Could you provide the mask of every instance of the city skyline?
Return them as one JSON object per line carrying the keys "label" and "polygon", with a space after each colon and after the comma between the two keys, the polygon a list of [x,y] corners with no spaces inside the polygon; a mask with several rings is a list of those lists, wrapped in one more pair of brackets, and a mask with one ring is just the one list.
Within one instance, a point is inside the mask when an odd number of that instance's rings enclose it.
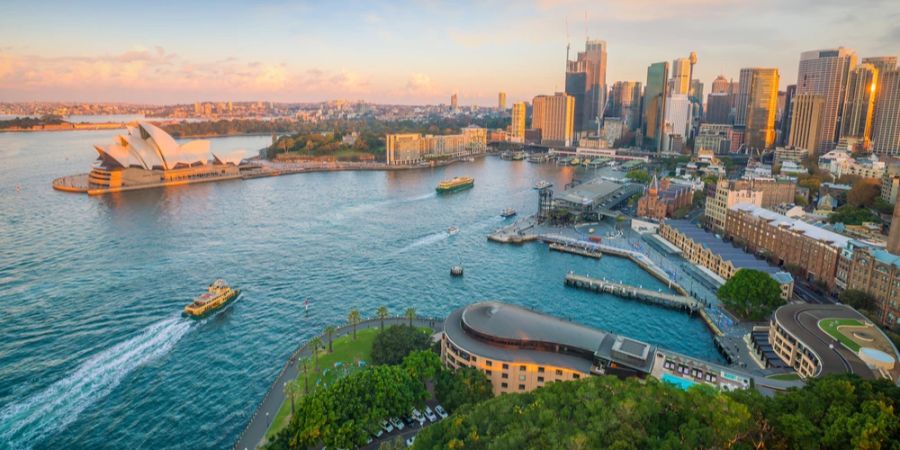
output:
{"label": "city skyline", "polygon": [[[38,8],[27,3],[10,4],[0,24],[0,101],[94,101],[147,103],[185,103],[228,100],[315,101],[342,98],[388,104],[447,104],[452,93],[458,92],[461,105],[496,106],[498,91],[506,92],[510,103],[565,90],[565,44],[580,52],[587,37],[608,42],[607,86],[617,81],[643,81],[649,64],[677,59],[695,50],[700,58],[693,77],[709,84],[719,73],[736,80],[742,67],[774,67],[781,73],[781,89],[795,81],[801,52],[841,46],[854,50],[859,58],[900,53],[900,6],[881,0],[845,4],[838,2],[794,2],[786,6],[767,1],[746,3],[680,0],[656,8],[651,1],[608,1],[600,5],[577,1],[537,0],[530,5],[424,2],[359,3],[350,1],[324,6],[304,2],[222,6],[163,4],[142,8],[96,2],[76,6],[61,4]],[[842,41],[831,41],[812,31],[825,27]],[[166,33],[158,33],[160,23],[166,23]]]}

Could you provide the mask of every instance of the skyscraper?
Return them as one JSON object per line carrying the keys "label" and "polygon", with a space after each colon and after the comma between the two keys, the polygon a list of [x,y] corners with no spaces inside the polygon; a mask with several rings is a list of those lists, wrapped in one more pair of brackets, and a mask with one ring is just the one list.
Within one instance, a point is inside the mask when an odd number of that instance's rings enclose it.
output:
{"label": "skyscraper", "polygon": [[715,94],[718,93],[730,93],[730,84],[729,80],[724,77],[724,75],[719,75],[713,80],[711,87],[711,93]]}
{"label": "skyscraper", "polygon": [[621,81],[613,84],[610,95],[610,109],[607,113],[608,116],[622,118],[625,125],[629,130],[635,130],[640,124],[641,82],[633,81]]}
{"label": "skyscraper", "polygon": [[823,153],[833,149],[838,138],[839,126],[838,122],[845,97],[845,92],[849,71],[856,66],[856,54],[850,49],[841,47],[834,49],[817,50],[802,52],[800,60],[797,81],[797,94],[803,94],[808,93],[820,95],[824,98],[822,117],[822,123],[818,131],[815,147],[817,153]]}
{"label": "skyscraper", "polygon": [[731,124],[730,114],[731,116],[732,95],[726,92],[719,92],[715,93],[711,93],[707,98],[707,108],[705,120],[706,123],[719,124]]}
{"label": "skyscraper", "polygon": [[668,62],[659,62],[649,65],[647,72],[647,80],[643,98],[643,109],[642,124],[643,144],[645,148],[656,151],[660,151],[661,139],[664,129],[665,105],[668,77]]}
{"label": "skyscraper", "polygon": [[524,142],[524,138],[526,125],[526,111],[527,107],[525,102],[517,102],[512,105],[510,133],[513,141],[516,142]]}
{"label": "skyscraper", "polygon": [[840,138],[849,138],[858,140],[862,143],[864,148],[869,148],[872,124],[872,120],[878,76],[878,69],[873,64],[861,64],[849,71],[846,95],[841,120]]}
{"label": "skyscraper", "polygon": [[606,81],[607,53],[607,41],[587,39],[585,46],[585,51],[578,53],[575,61],[567,61],[567,86],[569,85],[568,78],[568,73],[584,73],[585,82],[581,124],[576,124],[576,128],[583,130],[592,129],[595,122],[602,117],[606,103],[607,86]]}
{"label": "skyscraper", "polygon": [[787,85],[785,93],[785,99],[784,106],[780,120],[781,135],[780,136],[780,144],[783,145],[788,142],[791,128],[792,112],[792,102],[796,94],[796,85]]}
{"label": "skyscraper", "polygon": [[458,109],[458,97],[456,93],[455,93],[451,95],[451,99],[450,103],[451,111],[456,112]]}
{"label": "skyscraper", "polygon": [[578,132],[591,129],[591,124],[584,121],[586,88],[587,73],[583,72],[575,72],[567,71],[565,78],[565,93],[573,97],[575,111],[574,114],[574,123],[575,131]]}
{"label": "skyscraper", "polygon": [[[690,124],[690,114],[691,104],[690,100],[686,94],[673,94],[666,98],[665,115],[665,123],[666,137],[677,135],[686,140],[688,136],[688,128]],[[669,150],[668,146],[664,146],[665,150]]]}
{"label": "skyscraper", "polygon": [[502,111],[506,109],[506,93],[504,92],[499,92],[498,97],[498,109]]}
{"label": "skyscraper", "polygon": [[670,95],[685,95],[689,94],[690,84],[691,63],[689,58],[678,58],[673,61],[671,78]]}
{"label": "skyscraper", "polygon": [[898,60],[897,56],[882,56],[880,57],[871,57],[863,58],[861,62],[864,64],[871,64],[878,70],[878,77],[875,94],[875,102],[873,110],[873,124],[871,133],[874,138],[879,120],[879,101],[884,90],[883,81],[883,77],[886,72],[896,69]]}
{"label": "skyscraper", "polygon": [[774,129],[779,81],[779,74],[777,69],[773,68],[741,68],[739,99],[736,112],[736,116],[740,118],[735,120],[735,125],[745,125],[745,144],[752,149],[768,149],[774,145],[775,135]]}
{"label": "skyscraper", "polygon": [[900,70],[895,68],[885,71],[879,78],[882,91],[878,97],[878,102],[876,108],[877,112],[872,143],[873,152],[893,156],[900,156]]}
{"label": "skyscraper", "polygon": [[552,96],[540,95],[533,98],[532,128],[541,129],[542,143],[547,144],[568,146],[572,144],[574,133],[574,112],[575,107],[573,97],[564,93],[557,93]]}
{"label": "skyscraper", "polygon": [[822,115],[824,104],[824,98],[819,95],[808,93],[795,95],[792,101],[791,112],[791,123],[787,142],[788,146],[805,149],[808,150],[811,156],[815,155],[817,138],[822,121]]}

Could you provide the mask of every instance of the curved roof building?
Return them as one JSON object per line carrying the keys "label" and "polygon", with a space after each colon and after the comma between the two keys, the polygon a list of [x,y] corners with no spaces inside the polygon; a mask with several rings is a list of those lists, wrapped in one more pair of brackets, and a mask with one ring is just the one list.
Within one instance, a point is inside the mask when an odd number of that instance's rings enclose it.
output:
{"label": "curved roof building", "polygon": [[179,145],[172,136],[161,129],[149,123],[140,123],[135,127],[129,127],[126,135],[117,136],[115,143],[106,146],[94,145],[98,152],[100,164],[104,169],[135,168],[150,170],[171,170],[208,164],[211,156],[213,163],[238,165],[245,157],[245,152],[241,150],[219,156],[210,153],[210,142],[206,140],[198,140]]}

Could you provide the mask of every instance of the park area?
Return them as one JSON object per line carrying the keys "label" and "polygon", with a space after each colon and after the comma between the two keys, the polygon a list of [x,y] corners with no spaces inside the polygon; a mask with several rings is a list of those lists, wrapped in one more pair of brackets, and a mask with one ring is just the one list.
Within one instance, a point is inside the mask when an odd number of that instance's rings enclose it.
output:
{"label": "park area", "polygon": [[862,322],[855,319],[822,319],[818,324],[821,329],[852,351],[856,352],[860,349],[860,345],[847,335],[840,330],[841,327],[862,327],[866,325]]}

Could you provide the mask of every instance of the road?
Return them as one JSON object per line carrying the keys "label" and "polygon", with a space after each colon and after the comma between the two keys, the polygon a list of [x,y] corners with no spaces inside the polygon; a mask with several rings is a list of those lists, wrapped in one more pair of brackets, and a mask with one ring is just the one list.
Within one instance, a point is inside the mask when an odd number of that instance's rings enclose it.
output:
{"label": "road", "polygon": [[[279,409],[285,400],[284,386],[289,381],[296,379],[299,374],[297,363],[298,358],[313,356],[307,340],[291,356],[257,408],[246,427],[237,440],[234,446],[235,450],[247,450],[256,448],[262,441],[271,422],[275,417]],[[423,318],[414,319],[413,324],[419,327],[428,327],[440,332],[443,328],[443,318]],[[368,319],[357,325],[357,330],[379,327],[382,322],[378,319]],[[334,335],[334,339],[352,333],[352,327],[348,325],[338,327]],[[384,319],[385,325],[408,324],[408,319],[400,317]],[[323,342],[328,342],[324,336],[320,336]]]}

